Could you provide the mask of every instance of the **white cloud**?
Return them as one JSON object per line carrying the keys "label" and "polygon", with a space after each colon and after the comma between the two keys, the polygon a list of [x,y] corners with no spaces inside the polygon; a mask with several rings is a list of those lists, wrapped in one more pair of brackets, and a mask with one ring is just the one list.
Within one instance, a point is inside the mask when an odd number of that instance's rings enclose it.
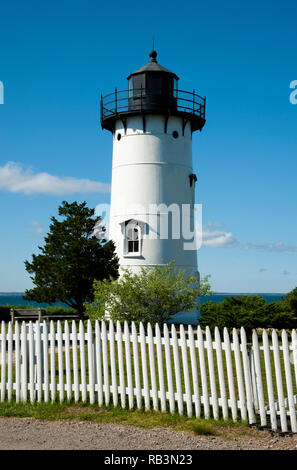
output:
{"label": "white cloud", "polygon": [[29,222],[29,226],[33,227],[37,227],[40,226],[40,222],[33,220]]}
{"label": "white cloud", "polygon": [[30,169],[25,170],[18,164],[14,162],[9,162],[0,168],[0,190],[15,193],[22,193],[28,195],[36,194],[59,195],[67,195],[77,193],[107,193],[111,190],[109,184],[94,181],[87,179],[82,179],[70,177],[59,177],[45,173],[35,173]]}
{"label": "white cloud", "polygon": [[237,240],[231,232],[227,232],[220,230],[212,230],[213,227],[218,227],[223,226],[218,223],[214,223],[210,222],[202,231],[202,247],[229,247],[233,246],[237,244]]}
{"label": "white cloud", "polygon": [[209,221],[207,225],[208,228],[222,228],[224,226],[223,223],[216,221]]}
{"label": "white cloud", "polygon": [[286,245],[281,241],[272,243],[254,244],[248,244],[243,248],[246,250],[259,250],[273,252],[297,252],[297,246],[291,245]]}
{"label": "white cloud", "polygon": [[34,232],[33,232],[35,236],[40,236],[44,233],[44,229],[42,227],[40,222],[35,220],[30,220],[28,224],[29,226],[34,228]]}

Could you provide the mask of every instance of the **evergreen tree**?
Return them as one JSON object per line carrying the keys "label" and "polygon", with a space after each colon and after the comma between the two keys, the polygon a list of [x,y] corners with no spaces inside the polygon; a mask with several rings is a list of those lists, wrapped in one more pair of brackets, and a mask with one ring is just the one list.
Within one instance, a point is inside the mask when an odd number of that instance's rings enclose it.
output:
{"label": "evergreen tree", "polygon": [[118,278],[118,260],[115,254],[113,241],[106,242],[104,238],[99,241],[96,237],[94,231],[102,218],[95,216],[95,209],[91,209],[86,206],[86,202],[80,204],[76,202],[70,203],[63,201],[57,212],[62,218],[61,221],[52,216],[49,231],[44,240],[44,246],[38,246],[41,253],[37,255],[33,254],[31,262],[25,261],[26,270],[31,274],[31,278],[35,287],[26,291],[24,299],[52,304],[56,301],[60,301],[73,308],[82,316],[84,311],[84,302],[93,300],[93,280],[101,281],[109,277]]}

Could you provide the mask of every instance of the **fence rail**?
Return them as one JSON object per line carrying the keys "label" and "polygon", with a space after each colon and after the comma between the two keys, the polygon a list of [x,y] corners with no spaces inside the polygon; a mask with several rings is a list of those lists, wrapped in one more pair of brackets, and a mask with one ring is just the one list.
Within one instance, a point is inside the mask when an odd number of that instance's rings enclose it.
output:
{"label": "fence rail", "polygon": [[165,412],[184,414],[188,417],[242,420],[275,430],[297,432],[296,410],[297,396],[297,337],[295,329],[289,334],[283,330],[279,336],[274,329],[270,335],[267,331],[259,332],[253,331],[252,342],[248,344],[245,330],[241,328],[240,332],[234,329],[231,335],[225,327],[222,335],[216,327],[213,334],[208,327],[203,332],[199,325],[196,332],[191,325],[187,329],[182,325],[161,328],[157,326],[128,324],[97,322],[92,326],[89,320],[86,326],[81,322],[50,323],[2,323],[0,338],[0,401],[41,401],[70,400],[126,407],[159,410]]}

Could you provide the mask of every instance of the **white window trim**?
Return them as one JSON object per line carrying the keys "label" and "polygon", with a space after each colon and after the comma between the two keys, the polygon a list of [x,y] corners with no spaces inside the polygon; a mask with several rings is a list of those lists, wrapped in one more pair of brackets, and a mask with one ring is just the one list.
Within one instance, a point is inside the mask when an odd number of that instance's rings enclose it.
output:
{"label": "white window trim", "polygon": [[132,228],[136,228],[138,231],[139,250],[136,252],[128,252],[128,243],[127,230],[132,227],[131,226],[129,227],[129,223],[128,223],[124,231],[124,243],[123,256],[126,257],[137,257],[141,256],[142,252],[142,231],[140,226],[135,224],[130,224],[134,227]]}

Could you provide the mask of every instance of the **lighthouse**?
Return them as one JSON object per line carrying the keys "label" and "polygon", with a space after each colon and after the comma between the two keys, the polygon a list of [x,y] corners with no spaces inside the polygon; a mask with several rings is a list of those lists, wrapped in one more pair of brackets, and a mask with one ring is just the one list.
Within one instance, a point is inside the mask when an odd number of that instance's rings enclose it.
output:
{"label": "lighthouse", "polygon": [[[195,202],[195,186],[197,179],[193,169],[192,154],[192,138],[195,131],[201,131],[205,123],[205,99],[194,91],[184,91],[179,86],[179,76],[157,63],[157,51],[152,50],[149,55],[149,62],[128,76],[128,85],[124,91],[117,90],[101,98],[101,126],[113,134],[113,147],[109,238],[114,241],[121,271],[126,268],[137,274],[143,266],[163,265],[175,260],[176,267],[185,270],[188,275],[198,276],[197,251],[195,243],[191,244],[191,236],[194,236]],[[193,318],[197,318],[198,311],[192,313]]]}

